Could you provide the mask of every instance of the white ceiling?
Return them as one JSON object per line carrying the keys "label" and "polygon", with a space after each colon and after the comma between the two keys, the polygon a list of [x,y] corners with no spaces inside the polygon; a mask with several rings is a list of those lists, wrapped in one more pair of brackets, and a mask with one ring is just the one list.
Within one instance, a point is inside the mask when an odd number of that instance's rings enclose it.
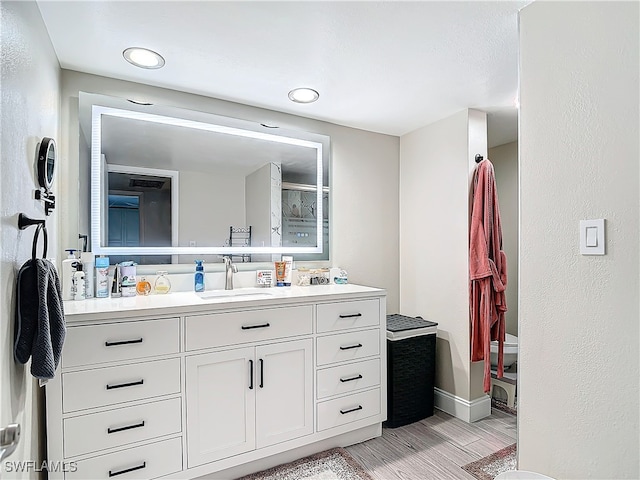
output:
{"label": "white ceiling", "polygon": [[[490,147],[517,139],[518,34],[517,11],[531,1],[456,2],[390,2],[142,1],[98,1],[64,2],[41,0],[37,2],[62,68],[199,94],[391,135],[402,135],[468,107],[488,111]],[[123,49],[137,45],[160,52],[167,61],[164,69],[146,70],[129,65],[122,57]],[[320,91],[318,102],[306,105],[292,103],[287,97],[288,90],[302,85]]]}

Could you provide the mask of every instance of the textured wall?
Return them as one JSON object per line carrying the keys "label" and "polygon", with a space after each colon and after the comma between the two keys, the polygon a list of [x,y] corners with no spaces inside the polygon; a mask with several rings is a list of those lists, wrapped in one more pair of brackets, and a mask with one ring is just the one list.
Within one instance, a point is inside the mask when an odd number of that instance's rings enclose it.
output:
{"label": "textured wall", "polygon": [[69,156],[64,166],[65,186],[63,193],[65,204],[60,212],[65,220],[60,239],[64,245],[77,238],[76,227],[78,220],[78,129],[77,115],[79,91],[104,94],[124,98],[143,98],[155,103],[186,108],[295,129],[325,134],[331,137],[332,162],[331,167],[331,261],[319,264],[340,266],[349,272],[349,282],[380,287],[387,290],[387,307],[389,312],[397,312],[399,291],[398,282],[398,137],[379,134],[263,109],[191,94],[102,77],[63,70],[61,117],[64,140],[68,146]]}
{"label": "textured wall", "polygon": [[436,387],[466,400],[472,400],[482,395],[482,364],[470,364],[468,246],[469,196],[470,175],[475,165],[471,158],[477,153],[486,154],[486,115],[472,110],[465,110],[401,137],[400,152],[400,284],[401,290],[400,312],[406,315],[420,315],[429,320],[439,323],[438,330]]}
{"label": "textured wall", "polygon": [[503,235],[503,249],[507,257],[508,274],[507,290],[506,290],[508,310],[506,314],[506,327],[509,334],[517,335],[518,329],[518,230],[519,226],[518,213],[519,208],[518,197],[519,192],[518,185],[518,145],[516,141],[489,149],[489,157],[494,165],[502,225]]}
{"label": "textured wall", "polygon": [[[33,198],[37,182],[35,167],[35,149],[43,136],[59,139],[59,105],[60,69],[35,2],[2,2],[0,8],[1,82],[0,193],[0,357],[0,427],[14,422],[21,423],[22,437],[18,450],[9,460],[40,460],[39,443],[43,438],[39,431],[43,394],[29,373],[29,364],[23,366],[13,361],[13,349],[16,272],[30,256],[34,227],[24,231],[17,229],[18,214],[22,212],[34,218],[45,218],[42,204]],[[49,256],[55,256],[58,250],[55,212],[47,220],[49,236]],[[22,474],[7,473],[0,467],[1,478],[37,478],[34,471]],[[54,190],[59,191],[59,171],[55,173]]]}
{"label": "textured wall", "polygon": [[[521,213],[520,218],[520,356],[518,404],[518,450],[521,469],[538,471],[556,478],[639,478],[639,300],[639,40],[639,4],[635,2],[536,2],[521,11],[520,26],[521,83],[520,140]],[[583,256],[579,254],[579,220],[606,218],[606,256]]]}

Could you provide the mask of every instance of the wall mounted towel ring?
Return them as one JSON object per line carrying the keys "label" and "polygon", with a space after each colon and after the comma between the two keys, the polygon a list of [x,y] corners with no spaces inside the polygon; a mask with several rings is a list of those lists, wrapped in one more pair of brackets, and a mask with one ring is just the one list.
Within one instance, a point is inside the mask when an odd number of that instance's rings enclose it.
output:
{"label": "wall mounted towel ring", "polygon": [[40,232],[44,233],[43,234],[43,250],[42,259],[46,258],[48,245],[48,236],[46,228],[44,219],[33,219],[24,214],[20,213],[18,220],[18,226],[21,231],[33,225],[37,225],[36,231],[34,235],[32,249],[32,260],[36,260],[37,245],[39,237]]}
{"label": "wall mounted towel ring", "polygon": [[56,145],[54,139],[47,137],[43,137],[38,149],[37,160],[37,172],[38,182],[41,188],[35,192],[35,198],[44,202],[45,214],[48,216],[55,207],[55,198],[50,191],[53,183],[53,179],[57,155]]}

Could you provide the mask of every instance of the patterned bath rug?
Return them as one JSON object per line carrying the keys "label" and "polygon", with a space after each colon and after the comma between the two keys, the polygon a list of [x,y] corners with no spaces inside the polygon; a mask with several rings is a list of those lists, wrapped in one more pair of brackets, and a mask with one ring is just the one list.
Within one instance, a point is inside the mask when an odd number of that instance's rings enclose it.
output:
{"label": "patterned bath rug", "polygon": [[292,462],[246,476],[237,480],[374,480],[344,448],[334,448]]}
{"label": "patterned bath rug", "polygon": [[508,407],[506,401],[492,397],[491,402],[492,408],[514,415],[517,415],[517,396],[514,402],[514,407]]}
{"label": "patterned bath rug", "polygon": [[516,444],[513,444],[481,459],[460,467],[479,480],[493,480],[498,474],[512,470],[516,470]]}

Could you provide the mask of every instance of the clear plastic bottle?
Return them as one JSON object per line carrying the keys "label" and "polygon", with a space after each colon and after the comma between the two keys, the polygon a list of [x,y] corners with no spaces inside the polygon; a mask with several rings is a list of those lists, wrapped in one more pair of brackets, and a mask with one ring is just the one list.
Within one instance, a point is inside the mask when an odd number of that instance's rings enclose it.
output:
{"label": "clear plastic bottle", "polygon": [[157,277],[154,284],[154,290],[156,294],[168,294],[171,288],[171,284],[167,276],[168,272],[166,271],[157,271]]}

